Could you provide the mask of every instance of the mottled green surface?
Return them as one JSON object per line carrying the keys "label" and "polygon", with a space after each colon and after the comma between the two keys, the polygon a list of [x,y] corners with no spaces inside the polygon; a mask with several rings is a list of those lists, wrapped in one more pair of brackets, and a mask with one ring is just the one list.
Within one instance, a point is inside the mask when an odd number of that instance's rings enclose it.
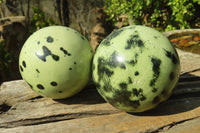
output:
{"label": "mottled green surface", "polygon": [[77,93],[84,88],[86,84],[87,84],[91,77],[91,61],[93,56],[93,52],[88,40],[75,30],[66,27],[60,26],[51,26],[39,30],[29,37],[25,43],[21,51],[19,61],[19,66],[20,72],[23,78],[30,86],[34,91],[43,96],[50,97],[56,99],[66,98],[71,96]]}
{"label": "mottled green surface", "polygon": [[153,29],[143,26],[129,26],[117,30],[113,32],[102,41],[95,54],[93,60],[93,79],[96,85],[99,92],[105,100],[117,108],[129,112],[140,112],[148,110],[153,108],[160,103],[168,98],[177,82],[179,77],[180,68],[180,64],[178,56],[174,48],[167,38],[159,32]]}

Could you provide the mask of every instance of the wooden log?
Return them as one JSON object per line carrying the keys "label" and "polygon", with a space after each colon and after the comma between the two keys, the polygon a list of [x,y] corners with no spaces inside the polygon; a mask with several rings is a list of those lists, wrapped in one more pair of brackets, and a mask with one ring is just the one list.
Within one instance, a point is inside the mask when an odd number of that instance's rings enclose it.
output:
{"label": "wooden log", "polygon": [[179,49],[176,49],[178,53],[180,59],[181,69],[181,74],[188,73],[195,71],[196,71],[200,70],[200,56],[199,54],[195,54],[187,52],[185,52]]}
{"label": "wooden log", "polygon": [[199,133],[200,131],[200,125],[199,127],[200,122],[200,118],[195,118],[197,119],[193,119],[189,121],[185,121],[182,123],[176,125],[170,128],[167,132],[168,133]]}
{"label": "wooden log", "polygon": [[134,115],[123,112],[118,113],[114,114],[95,116],[91,117],[87,117],[76,119],[59,121],[57,122],[53,122],[49,121],[48,123],[44,124],[40,123],[38,124],[25,126],[21,126],[14,128],[7,129],[5,128],[1,128],[1,133],[8,132],[50,132],[67,132],[65,133],[78,132],[82,133],[89,132],[101,133],[104,132],[128,132],[132,133],[139,132],[153,132],[158,131],[167,126],[175,125],[183,121],[193,119],[200,116],[200,109],[199,107],[197,108],[186,112],[168,115],[148,115],[144,115],[138,116],[140,115]]}
{"label": "wooden log", "polygon": [[[200,86],[199,77],[188,75],[180,77],[180,81],[169,100],[159,105],[158,107],[151,111],[139,114],[129,114],[118,110],[114,108],[103,100],[99,95],[94,88],[93,84],[88,85],[85,90],[75,96],[68,99],[58,100],[54,100],[47,98],[38,97],[38,95],[29,95],[33,93],[24,82],[23,80],[8,82],[4,83],[1,88],[0,95],[2,98],[1,91],[5,95],[10,96],[9,99],[13,99],[12,97],[16,98],[16,102],[8,111],[1,114],[0,117],[0,128],[2,132],[11,132],[15,131],[19,132],[30,131],[38,132],[49,131],[56,131],[61,132],[66,130],[70,131],[85,132],[111,132],[109,131],[117,132],[122,131],[131,132],[156,131],[180,122],[196,118],[200,116],[200,90]],[[5,93],[6,87],[11,87],[7,90],[12,89],[16,91],[15,87],[13,87],[12,83],[16,84],[17,83],[21,85],[18,90],[22,93],[17,93],[18,95],[13,94],[13,91],[6,91],[8,94]],[[185,77],[193,79],[191,82],[185,81]],[[30,98],[22,98],[26,93]],[[2,102],[5,98],[0,100]],[[187,89],[190,87],[192,89]],[[6,101],[9,101],[7,98]]]}
{"label": "wooden log", "polygon": [[[195,132],[199,131],[198,125],[200,116],[200,71],[189,70],[184,68],[182,72],[180,79],[171,96],[167,101],[162,103],[154,109],[144,113],[132,114],[120,111],[104,101],[98,93],[92,82],[81,92],[71,98],[59,100],[53,100],[49,98],[44,98],[38,95],[29,88],[23,80],[12,81],[3,83],[0,88],[0,132],[3,133],[18,132],[16,133],[45,132],[67,133],[76,132],[84,133],[86,132],[90,133],[115,132],[124,132],[128,133],[143,132],[182,132],[186,131]],[[182,66],[183,67],[190,67],[190,65]]]}

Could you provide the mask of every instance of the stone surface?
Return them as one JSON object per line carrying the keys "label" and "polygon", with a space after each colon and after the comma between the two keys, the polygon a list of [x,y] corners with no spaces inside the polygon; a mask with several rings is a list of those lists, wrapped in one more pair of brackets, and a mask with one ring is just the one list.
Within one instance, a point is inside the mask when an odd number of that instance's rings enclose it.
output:
{"label": "stone surface", "polygon": [[186,29],[182,30],[175,30],[171,31],[163,32],[164,35],[170,38],[171,37],[175,35],[185,35],[189,34],[194,33],[198,34],[200,31],[200,29]]}
{"label": "stone surface", "polygon": [[26,84],[23,80],[14,81],[2,83],[0,90],[0,109],[7,104],[10,108],[6,111],[0,112],[0,126],[1,132],[23,132],[27,131],[38,132],[46,131],[57,132],[61,132],[66,130],[70,132],[72,131],[81,132],[121,132],[119,131],[128,132],[142,132],[167,131],[173,127],[178,125],[180,126],[184,126],[185,122],[195,123],[191,122],[200,116],[200,100],[199,96],[200,92],[200,80],[199,76],[186,75],[181,77],[179,83],[175,89],[171,98],[167,101],[161,104],[155,109],[148,112],[137,114],[130,114],[117,110],[103,100],[97,92],[92,83],[87,86],[82,92],[68,99],[58,100],[53,100],[49,98],[43,98],[34,93]]}
{"label": "stone surface", "polygon": [[[0,91],[0,129],[1,133],[16,132],[53,132],[60,133],[64,132],[91,133],[98,133],[120,132],[129,133],[146,132],[150,133],[161,132],[171,133],[176,132],[185,132],[198,133],[200,129],[198,125],[200,116],[200,70],[195,71],[190,73],[188,72],[181,75],[180,79],[171,96],[167,101],[161,104],[156,108],[147,112],[136,114],[132,114],[120,111],[116,109],[102,99],[92,82],[88,84],[84,90],[71,98],[59,100],[53,100],[49,98],[44,98],[39,96],[31,90],[23,80],[12,81],[1,84]],[[189,65],[183,66],[184,70],[191,67]]]}
{"label": "stone surface", "polygon": [[179,49],[177,49],[178,54],[180,59],[181,65],[181,74],[188,73],[196,70],[200,70],[200,54],[195,54],[187,52],[185,52]]}
{"label": "stone surface", "polygon": [[[147,132],[151,133],[152,132],[156,132],[158,128],[162,128],[163,126],[172,124],[183,120],[184,119],[194,117],[192,112],[190,112],[183,114],[167,116],[138,116],[129,114],[122,112],[115,114],[104,115],[86,118],[77,119],[73,120],[68,120],[43,124],[35,126],[34,125],[18,127],[9,129],[1,129],[2,133],[7,132],[14,132],[12,131],[21,132],[29,131],[36,132],[61,132],[65,131],[71,133],[69,132],[86,133],[84,132],[91,133],[102,133],[119,132],[132,133]],[[196,109],[195,112],[199,112],[199,109]]]}
{"label": "stone surface", "polygon": [[185,121],[181,123],[174,126],[167,131],[167,133],[188,133],[190,132],[195,133],[199,133],[200,129],[199,122],[200,124],[200,117],[187,121]]}

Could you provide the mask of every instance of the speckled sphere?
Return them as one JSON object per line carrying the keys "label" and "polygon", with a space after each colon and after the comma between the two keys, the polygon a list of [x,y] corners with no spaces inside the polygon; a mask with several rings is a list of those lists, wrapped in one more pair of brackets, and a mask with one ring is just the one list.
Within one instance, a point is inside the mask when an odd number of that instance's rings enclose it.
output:
{"label": "speckled sphere", "polygon": [[84,88],[91,78],[91,63],[93,55],[93,51],[87,39],[76,31],[70,28],[62,26],[50,26],[41,29],[32,34],[27,40],[21,50],[19,60],[19,69],[22,77],[31,88],[41,96],[49,97],[54,99],[58,99],[67,98],[74,95],[80,91]]}
{"label": "speckled sphere", "polygon": [[134,26],[130,26],[124,27],[113,32],[109,35],[102,41],[97,49],[93,59],[93,79],[96,85],[98,91],[103,98],[109,103],[115,107],[121,110],[128,112],[141,112],[149,110],[155,107],[160,103],[166,100],[170,95],[178,80],[180,71],[180,67],[179,58],[175,49],[168,39],[161,33],[151,28],[144,26],[136,25]]}

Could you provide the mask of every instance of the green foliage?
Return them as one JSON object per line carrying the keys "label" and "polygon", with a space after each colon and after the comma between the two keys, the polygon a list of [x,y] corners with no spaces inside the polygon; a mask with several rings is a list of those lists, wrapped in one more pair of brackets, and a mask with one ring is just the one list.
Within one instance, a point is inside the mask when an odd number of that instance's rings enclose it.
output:
{"label": "green foliage", "polygon": [[192,23],[191,25],[190,21],[194,19],[196,17],[195,14],[196,7],[195,4],[200,6],[200,1],[198,0],[105,0],[105,11],[109,17],[108,19],[112,21],[115,25],[119,20],[121,15],[127,15],[127,21],[130,25],[134,24],[147,25],[155,28],[161,31],[171,30],[176,29],[180,29],[191,28]]}
{"label": "green foliage", "polygon": [[1,41],[0,44],[0,66],[1,70],[6,71],[8,68],[8,64],[12,62],[11,54],[7,51],[5,50],[4,45],[4,41]]}
{"label": "green foliage", "polygon": [[34,13],[32,18],[31,19],[30,24],[31,22],[31,32],[33,32],[47,26],[56,25],[56,23],[52,20],[54,19],[50,18],[46,19],[45,16],[45,12],[44,12],[36,7],[33,7],[33,13]]}

